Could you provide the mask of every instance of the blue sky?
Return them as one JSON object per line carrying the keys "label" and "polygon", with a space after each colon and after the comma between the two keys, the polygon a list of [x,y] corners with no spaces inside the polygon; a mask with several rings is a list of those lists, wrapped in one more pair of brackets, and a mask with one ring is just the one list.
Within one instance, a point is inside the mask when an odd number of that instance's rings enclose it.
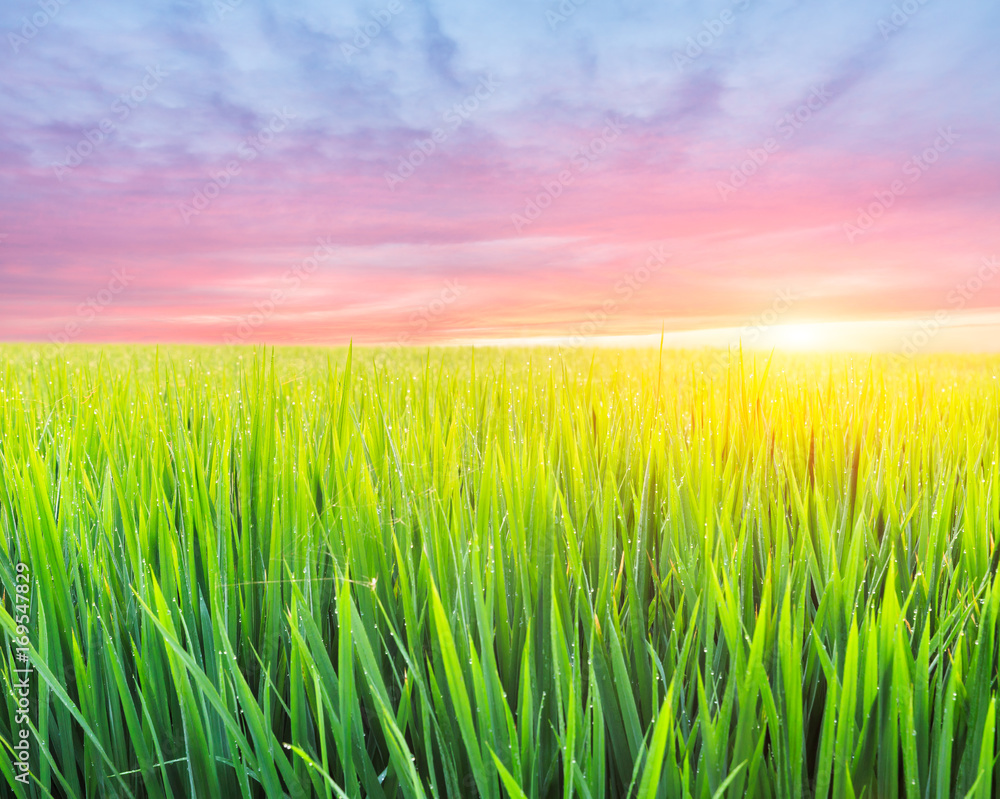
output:
{"label": "blue sky", "polygon": [[[602,334],[742,324],[788,288],[797,293],[791,321],[914,316],[947,305],[947,292],[997,250],[997,155],[1000,6],[985,1],[811,4],[792,2],[616,3],[300,2],[17,2],[0,9],[0,127],[0,337],[20,339],[338,342],[570,334],[603,306]],[[615,289],[656,246],[670,251],[669,263],[626,296]],[[1000,294],[989,282],[970,301],[970,307],[993,309]]]}

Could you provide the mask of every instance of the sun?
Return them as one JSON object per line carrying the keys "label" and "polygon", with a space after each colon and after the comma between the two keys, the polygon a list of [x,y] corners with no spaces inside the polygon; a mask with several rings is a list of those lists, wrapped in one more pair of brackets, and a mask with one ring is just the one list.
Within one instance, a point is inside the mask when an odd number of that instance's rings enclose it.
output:
{"label": "sun", "polygon": [[788,350],[813,350],[821,347],[825,340],[819,325],[813,324],[786,324],[784,325],[776,325],[773,329],[771,338],[775,348]]}

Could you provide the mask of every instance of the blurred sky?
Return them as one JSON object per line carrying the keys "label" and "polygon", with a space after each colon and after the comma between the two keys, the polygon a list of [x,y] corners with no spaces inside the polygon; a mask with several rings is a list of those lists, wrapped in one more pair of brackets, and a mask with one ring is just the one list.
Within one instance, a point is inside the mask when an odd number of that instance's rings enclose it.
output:
{"label": "blurred sky", "polygon": [[4,0],[0,19],[0,339],[78,341],[423,342],[521,336],[589,337],[689,329],[861,320],[954,320],[1000,307],[1000,228],[1000,48],[1000,5],[990,0],[653,2],[601,0],[490,3],[462,1],[158,0]]}

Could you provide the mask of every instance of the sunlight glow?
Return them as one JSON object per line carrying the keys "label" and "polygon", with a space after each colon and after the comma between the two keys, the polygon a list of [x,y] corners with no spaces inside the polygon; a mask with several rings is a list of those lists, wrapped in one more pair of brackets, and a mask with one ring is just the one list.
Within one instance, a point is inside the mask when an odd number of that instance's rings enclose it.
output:
{"label": "sunlight glow", "polygon": [[787,324],[775,326],[770,332],[774,347],[786,350],[809,350],[821,348],[828,343],[820,326],[815,324]]}

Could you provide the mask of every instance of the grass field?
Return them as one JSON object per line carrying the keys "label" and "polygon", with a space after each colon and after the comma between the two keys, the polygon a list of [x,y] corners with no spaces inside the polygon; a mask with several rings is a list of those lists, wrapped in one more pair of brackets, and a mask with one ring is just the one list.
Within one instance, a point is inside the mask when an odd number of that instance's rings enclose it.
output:
{"label": "grass field", "polygon": [[[891,797],[1000,796],[997,735],[1000,487],[1000,358],[944,357],[905,362],[820,356],[737,358],[719,370],[719,355],[647,351],[465,350],[143,350],[0,347],[0,551],[2,667],[0,794],[18,796],[291,797]],[[29,690],[19,691],[20,670],[30,665]],[[17,766],[26,751],[31,777]]]}

